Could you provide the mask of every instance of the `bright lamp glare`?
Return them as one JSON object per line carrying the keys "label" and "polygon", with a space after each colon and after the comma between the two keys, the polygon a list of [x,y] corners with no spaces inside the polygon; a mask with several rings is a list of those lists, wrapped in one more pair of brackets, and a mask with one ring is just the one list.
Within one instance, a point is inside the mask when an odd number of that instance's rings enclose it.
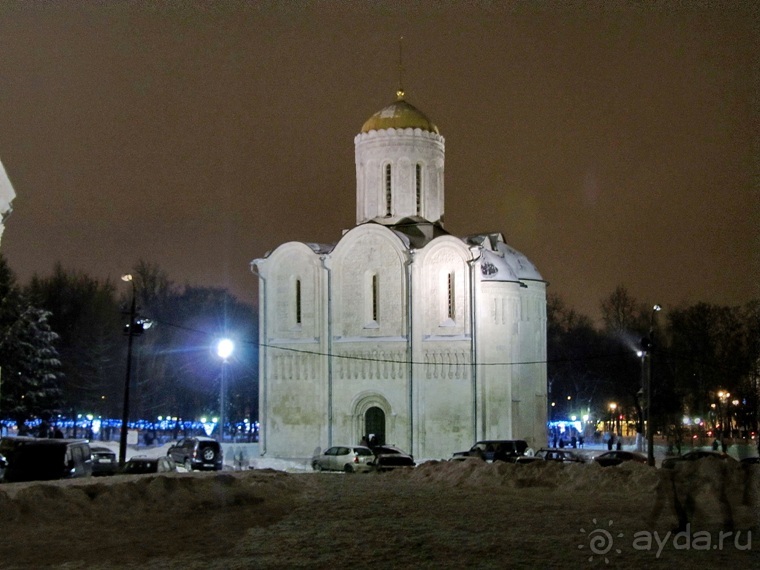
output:
{"label": "bright lamp glare", "polygon": [[223,339],[218,342],[217,347],[217,353],[219,357],[225,360],[231,356],[234,350],[234,343],[229,339]]}

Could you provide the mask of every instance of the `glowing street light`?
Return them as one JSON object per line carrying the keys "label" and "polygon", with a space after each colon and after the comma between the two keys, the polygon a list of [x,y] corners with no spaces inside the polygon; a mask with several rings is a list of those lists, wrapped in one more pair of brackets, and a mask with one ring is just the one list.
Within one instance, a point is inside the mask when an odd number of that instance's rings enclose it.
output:
{"label": "glowing street light", "polygon": [[125,274],[120,278],[124,281],[132,284],[132,295],[130,311],[130,320],[127,331],[128,339],[127,364],[124,391],[122,421],[120,436],[119,453],[119,465],[123,467],[125,463],[126,459],[127,438],[129,414],[129,406],[131,375],[132,353],[133,338],[136,327],[136,287],[132,274]]}
{"label": "glowing street light", "polygon": [[228,360],[234,352],[234,342],[226,337],[218,341],[216,348],[217,355],[222,359],[220,386],[220,409],[218,439],[222,444],[224,436],[225,414],[225,397],[226,371]]}
{"label": "glowing street light", "polygon": [[232,340],[226,338],[218,341],[217,346],[217,355],[225,362],[232,354],[234,350],[234,344]]}

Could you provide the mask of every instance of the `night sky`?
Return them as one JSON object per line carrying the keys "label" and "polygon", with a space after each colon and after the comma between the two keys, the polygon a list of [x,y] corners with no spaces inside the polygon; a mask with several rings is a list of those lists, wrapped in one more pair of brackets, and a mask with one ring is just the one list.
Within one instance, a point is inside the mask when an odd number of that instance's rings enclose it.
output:
{"label": "night sky", "polygon": [[248,263],[288,240],[332,243],[355,224],[354,137],[369,116],[394,100],[398,81],[399,36],[403,36],[404,84],[408,101],[429,115],[446,139],[446,230],[458,236],[497,231],[534,262],[554,292],[579,311],[597,318],[600,301],[622,283],[639,300],[669,308],[701,301],[733,306],[760,296],[760,217],[758,119],[758,12],[751,2],[593,3],[370,2],[21,2],[0,2],[0,157],[17,194],[1,247],[22,283],[34,274],[49,275],[55,263],[115,282],[140,259],[159,264],[176,283],[228,287],[245,302],[254,302],[258,285]]}

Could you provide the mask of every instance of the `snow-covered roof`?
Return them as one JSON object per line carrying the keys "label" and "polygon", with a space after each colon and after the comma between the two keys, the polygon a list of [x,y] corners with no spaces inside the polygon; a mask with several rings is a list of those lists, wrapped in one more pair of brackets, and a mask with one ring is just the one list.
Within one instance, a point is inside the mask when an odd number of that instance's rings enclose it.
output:
{"label": "snow-covered roof", "polygon": [[481,262],[482,280],[505,281],[524,280],[543,281],[543,278],[533,263],[523,254],[505,243],[501,233],[489,233],[468,236],[462,239],[469,245],[474,245],[482,247]]}
{"label": "snow-covered roof", "polygon": [[336,244],[335,243],[327,244],[318,243],[312,242],[305,242],[305,244],[317,254],[320,255],[330,253],[334,248]]}
{"label": "snow-covered roof", "polygon": [[519,281],[518,277],[513,270],[510,265],[504,257],[486,249],[482,249],[480,261],[481,275],[481,279],[485,281]]}
{"label": "snow-covered roof", "polygon": [[[487,233],[467,236],[460,239],[469,246],[480,246],[480,260],[481,278],[486,281],[543,281],[543,277],[525,255],[505,243],[501,233]],[[430,222],[418,217],[409,217],[389,226],[372,221],[364,222],[386,228],[399,238],[407,249],[422,249],[438,237],[452,235],[439,224]],[[316,255],[327,255],[333,252],[338,243],[297,242],[309,247]],[[264,256],[264,260],[271,255],[272,251],[268,251]],[[252,266],[259,260],[252,260]]]}

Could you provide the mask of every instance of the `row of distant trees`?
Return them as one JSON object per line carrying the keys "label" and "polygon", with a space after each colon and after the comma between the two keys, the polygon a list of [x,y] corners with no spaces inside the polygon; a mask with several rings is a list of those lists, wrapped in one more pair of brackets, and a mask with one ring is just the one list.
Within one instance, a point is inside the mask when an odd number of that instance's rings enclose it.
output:
{"label": "row of distant trees", "polygon": [[[548,384],[552,415],[557,419],[588,414],[595,419],[610,419],[609,403],[617,403],[617,413],[641,423],[644,413],[643,380],[646,362],[637,354],[643,337],[651,338],[652,390],[652,421],[657,428],[680,434],[684,416],[702,419],[709,428],[757,429],[760,376],[760,300],[734,307],[699,303],[653,313],[652,306],[635,299],[622,285],[601,302],[602,326],[596,326],[590,318],[575,311],[555,295],[548,296]],[[101,280],[56,266],[49,277],[36,276],[25,286],[18,285],[5,260],[0,255],[0,418],[11,418],[20,425],[31,418],[86,415],[120,418],[125,378],[127,342],[124,332],[133,290],[129,284]],[[237,347],[227,367],[227,419],[255,421],[258,417],[258,377],[257,317],[255,308],[242,303],[224,289],[176,285],[158,266],[140,261],[132,272],[138,314],[155,325],[134,338],[130,419],[152,420],[162,415],[190,420],[219,415],[221,363],[214,350],[216,340],[228,335]]]}
{"label": "row of distant trees", "polygon": [[[133,291],[131,284],[101,280],[57,265],[49,277],[36,276],[25,286],[18,285],[5,260],[0,256],[0,417],[15,420],[18,425],[35,418],[47,420],[60,414],[69,418],[90,414],[107,418],[121,418],[126,373],[127,339],[125,333]],[[141,261],[132,271],[137,311],[140,317],[150,319],[152,326],[133,338],[133,357],[131,373],[130,419],[154,420],[160,416],[196,421],[202,416],[214,417],[219,414],[221,362],[215,351],[216,340],[227,336],[235,342],[235,350],[226,367],[227,419],[255,421],[257,414],[257,317],[254,308],[241,302],[223,288],[177,286],[160,267]]]}
{"label": "row of distant trees", "polygon": [[[654,311],[652,306],[636,299],[621,285],[601,303],[603,325],[595,327],[590,319],[569,307],[557,295],[548,298],[548,371],[549,391],[555,417],[566,419],[571,415],[582,416],[589,412],[592,418],[606,420],[622,414],[627,419],[635,419],[640,427],[646,399],[643,383],[650,363],[641,357],[642,339],[649,339],[651,346],[647,358],[651,358],[652,420],[656,429],[680,440],[687,426],[683,418],[702,420],[704,431],[712,431],[719,437],[757,429],[760,388],[760,301],[755,300],[742,306],[725,306],[703,303],[679,307],[668,307],[660,313]],[[618,405],[614,413],[608,407],[613,401]]]}

